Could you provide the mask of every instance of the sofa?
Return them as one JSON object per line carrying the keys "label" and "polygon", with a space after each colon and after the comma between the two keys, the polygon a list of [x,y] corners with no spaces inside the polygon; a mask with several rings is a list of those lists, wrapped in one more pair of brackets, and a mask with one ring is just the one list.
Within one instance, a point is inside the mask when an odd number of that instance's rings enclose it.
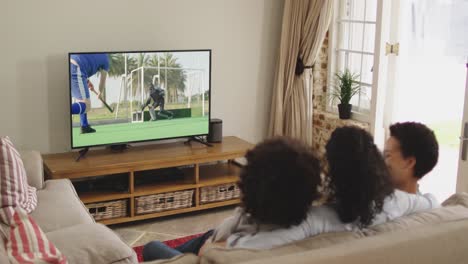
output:
{"label": "sofa", "polygon": [[200,257],[190,254],[181,255],[169,260],[154,262],[161,264],[193,264],[197,263],[206,264],[228,263],[261,264],[305,263],[310,264],[394,264],[412,264],[416,263],[429,264],[468,264],[468,193],[460,193],[454,195],[443,203],[442,207],[428,211],[417,213],[389,222],[354,232],[347,232],[327,233],[290,244],[268,250],[228,249],[214,248],[207,250],[205,254]]}
{"label": "sofa", "polygon": [[[114,232],[104,225],[96,223],[85,206],[80,200],[70,180],[66,179],[44,181],[43,165],[40,153],[36,151],[20,151],[25,168],[29,184],[37,189],[37,193],[38,203],[36,208],[31,214],[32,218],[34,219],[50,241],[65,255],[69,264],[80,263],[100,263],[104,264],[113,263],[119,264],[130,263],[138,263],[135,252],[118,237]],[[9,263],[7,255],[5,251],[5,241],[0,238],[0,263]],[[5,227],[1,228],[5,231]]]}
{"label": "sofa", "polygon": [[[201,257],[191,254],[184,254],[168,260],[145,262],[147,264],[215,264],[220,263],[269,264],[292,263],[325,264],[384,264],[397,263],[401,264],[424,263],[468,264],[468,193],[460,193],[454,195],[444,202],[442,207],[428,211],[417,213],[382,224],[354,232],[327,233],[283,246],[268,250],[229,249],[215,248],[209,249]],[[45,233],[48,238],[67,258],[70,264],[77,263],[94,263],[98,264],[115,263],[137,263],[137,258],[133,250],[128,246],[111,230],[103,225],[96,223],[78,197],[69,179],[44,181],[41,155],[34,151],[21,152],[27,175],[29,184],[37,188],[38,206],[31,214]],[[9,263],[5,251],[4,241],[0,240],[0,263]]]}

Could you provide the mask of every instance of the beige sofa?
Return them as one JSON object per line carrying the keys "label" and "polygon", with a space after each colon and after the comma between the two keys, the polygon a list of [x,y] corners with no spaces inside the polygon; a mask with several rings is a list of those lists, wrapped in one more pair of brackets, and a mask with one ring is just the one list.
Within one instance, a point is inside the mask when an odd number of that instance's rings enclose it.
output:
{"label": "beige sofa", "polygon": [[295,263],[322,264],[411,264],[415,263],[428,264],[468,264],[468,194],[462,193],[453,196],[443,203],[443,207],[407,216],[378,226],[370,227],[358,232],[344,232],[324,234],[270,250],[222,249],[210,249],[201,258],[190,254],[179,256],[170,260],[155,262],[154,263],[189,264],[200,263],[204,264],[231,263],[257,264],[265,263],[272,264]]}
{"label": "beige sofa", "polygon": [[[29,184],[37,188],[38,206],[31,214],[41,228],[49,239],[67,258],[70,264],[79,263],[100,263],[104,264],[113,263],[137,263],[136,255],[132,249],[128,246],[111,230],[103,225],[96,223],[84,205],[79,199],[71,182],[67,179],[44,181],[43,166],[42,159],[39,153],[35,151],[25,151],[20,153],[26,169]],[[9,263],[5,250],[4,240],[0,239],[0,263]]]}
{"label": "beige sofa", "polygon": [[[462,193],[453,196],[443,203],[443,207],[429,211],[415,214],[357,232],[345,232],[324,234],[270,250],[222,249],[210,249],[201,258],[191,254],[181,255],[170,260],[147,262],[153,264],[159,263],[188,264],[244,263],[249,264],[271,263],[350,264],[388,264],[392,263],[407,264],[418,263],[431,264],[435,263],[460,264],[468,264],[468,194]],[[21,153],[26,168],[29,184],[38,188],[38,206],[32,214],[49,239],[66,255],[70,263],[137,263],[136,256],[132,249],[123,243],[118,236],[105,226],[95,223],[85,207],[81,202],[69,180],[49,180],[44,183],[42,161],[39,153],[31,151]],[[8,263],[2,240],[0,238],[0,263]]]}

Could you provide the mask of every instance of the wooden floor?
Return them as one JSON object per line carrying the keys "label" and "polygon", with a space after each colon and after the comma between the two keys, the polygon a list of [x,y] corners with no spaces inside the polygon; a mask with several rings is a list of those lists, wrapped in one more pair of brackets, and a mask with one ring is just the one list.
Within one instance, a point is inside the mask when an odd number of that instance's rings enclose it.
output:
{"label": "wooden floor", "polygon": [[143,245],[151,241],[156,240],[165,241],[200,233],[205,232],[217,226],[226,218],[232,215],[235,206],[229,206],[227,207],[219,208],[185,214],[165,217],[115,225],[108,226],[115,231],[128,245],[133,247]]}

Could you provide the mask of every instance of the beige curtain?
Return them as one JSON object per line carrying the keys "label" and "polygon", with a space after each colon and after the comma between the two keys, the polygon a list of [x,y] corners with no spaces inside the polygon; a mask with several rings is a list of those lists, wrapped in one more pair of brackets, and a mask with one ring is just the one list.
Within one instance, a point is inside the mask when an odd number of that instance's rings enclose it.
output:
{"label": "beige curtain", "polygon": [[269,136],[277,136],[284,135],[299,139],[308,144],[312,144],[312,96],[313,86],[312,69],[305,69],[303,73],[299,75],[295,74],[298,58],[302,59],[304,66],[313,66],[329,27],[332,15],[333,5],[333,0],[285,0],[279,57],[272,100],[269,132]]}

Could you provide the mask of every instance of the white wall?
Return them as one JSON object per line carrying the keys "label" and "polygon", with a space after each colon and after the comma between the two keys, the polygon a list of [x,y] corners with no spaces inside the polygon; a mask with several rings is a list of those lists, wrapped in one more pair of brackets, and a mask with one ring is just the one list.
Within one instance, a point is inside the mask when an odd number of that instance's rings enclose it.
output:
{"label": "white wall", "polygon": [[161,49],[212,49],[212,116],[223,119],[224,135],[234,135],[253,142],[260,140],[266,135],[271,94],[281,27],[283,0],[150,0],[126,1],[122,0],[78,1],[54,0],[28,1],[2,0],[0,11],[0,135],[9,135],[19,148],[36,149],[45,153],[66,151],[70,149],[69,138],[68,51],[156,50]]}

